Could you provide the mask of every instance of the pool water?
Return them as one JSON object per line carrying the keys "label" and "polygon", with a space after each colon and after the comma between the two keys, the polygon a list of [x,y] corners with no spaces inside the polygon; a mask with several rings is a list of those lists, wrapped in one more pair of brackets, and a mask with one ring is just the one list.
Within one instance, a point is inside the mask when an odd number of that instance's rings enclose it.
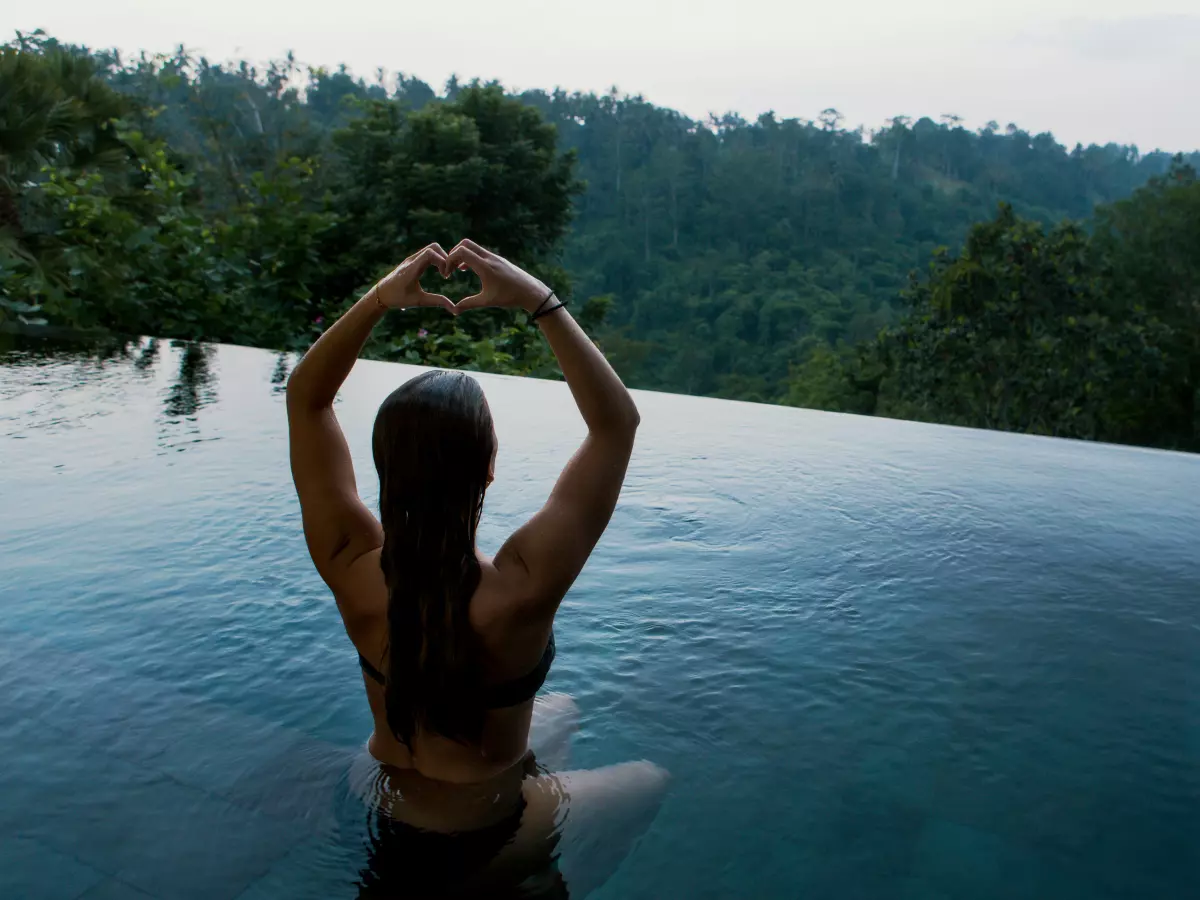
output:
{"label": "pool water", "polygon": [[[636,394],[644,420],[625,490],[608,531],[558,616],[558,658],[545,689],[573,694],[583,714],[571,765],[584,768],[646,757],[673,775],[658,816],[595,898],[1182,898],[1200,893],[1200,457],[652,393]],[[346,773],[371,728],[354,652],[306,552],[288,469],[282,388],[291,360],[262,351],[144,341],[113,350],[19,343],[0,356],[0,898],[353,898],[357,847],[340,822]],[[583,430],[564,384],[480,375],[494,411],[501,446],[480,540],[491,551],[540,504]],[[379,401],[418,368],[360,362],[336,407],[351,444],[365,500],[376,502],[368,434]]]}

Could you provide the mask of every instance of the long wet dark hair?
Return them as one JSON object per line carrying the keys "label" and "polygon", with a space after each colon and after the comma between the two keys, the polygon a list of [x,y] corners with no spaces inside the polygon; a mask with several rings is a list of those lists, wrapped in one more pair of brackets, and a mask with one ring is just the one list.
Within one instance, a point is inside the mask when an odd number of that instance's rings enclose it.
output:
{"label": "long wet dark hair", "polygon": [[389,594],[385,692],[387,723],[398,740],[409,746],[419,727],[461,742],[472,743],[480,739],[483,720],[479,688],[478,649],[468,618],[469,602],[482,576],[474,545],[495,444],[491,414],[478,381],[460,372],[431,371],[411,379],[391,394],[380,407],[373,430],[373,456],[380,480],[380,517],[384,533],[381,564]]}

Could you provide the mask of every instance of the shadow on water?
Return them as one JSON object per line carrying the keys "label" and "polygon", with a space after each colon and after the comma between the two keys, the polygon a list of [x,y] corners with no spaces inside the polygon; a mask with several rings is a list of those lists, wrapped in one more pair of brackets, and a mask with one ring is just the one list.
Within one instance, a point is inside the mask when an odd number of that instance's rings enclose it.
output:
{"label": "shadow on water", "polygon": [[193,419],[201,409],[217,400],[216,381],[210,365],[212,348],[206,345],[193,343],[173,342],[173,347],[182,349],[177,377],[167,394],[164,404],[164,412],[167,418],[174,422],[184,418]]}

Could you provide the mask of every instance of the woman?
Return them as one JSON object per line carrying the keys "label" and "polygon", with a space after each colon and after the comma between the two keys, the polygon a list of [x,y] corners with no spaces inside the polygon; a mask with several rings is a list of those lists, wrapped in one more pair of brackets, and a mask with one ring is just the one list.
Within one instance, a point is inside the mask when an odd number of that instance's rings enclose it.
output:
{"label": "woman", "polygon": [[[375,286],[315,342],[289,378],[287,393],[292,469],[311,558],[332,592],[359,659],[375,727],[368,744],[369,765],[357,765],[353,780],[379,810],[374,858],[362,886],[372,890],[395,875],[409,892],[440,887],[488,892],[546,875],[559,835],[555,825],[570,814],[565,844],[584,827],[592,873],[567,871],[572,889],[605,875],[657,809],[666,774],[649,763],[631,763],[594,771],[548,775],[534,767],[530,750],[531,724],[558,719],[560,745],[575,718],[570,698],[534,703],[556,653],[552,628],[556,611],[607,525],[620,492],[639,423],[638,410],[617,375],[546,285],[501,257],[467,240],[448,253],[435,243],[411,256]],[[540,511],[510,537],[491,560],[477,550],[475,539],[486,488],[494,478],[497,443],[490,411],[478,382],[463,373],[430,371],[393,391],[379,409],[373,432],[373,456],[380,480],[380,516],[377,521],[359,499],[348,446],[333,412],[333,400],[373,327],[389,311],[421,306],[440,307],[453,314],[484,307],[523,308],[534,316],[558,360],[589,432]],[[459,269],[475,272],[482,291],[457,303],[423,290],[418,278],[432,266],[446,278]],[[607,825],[615,840],[597,840],[596,825]]]}

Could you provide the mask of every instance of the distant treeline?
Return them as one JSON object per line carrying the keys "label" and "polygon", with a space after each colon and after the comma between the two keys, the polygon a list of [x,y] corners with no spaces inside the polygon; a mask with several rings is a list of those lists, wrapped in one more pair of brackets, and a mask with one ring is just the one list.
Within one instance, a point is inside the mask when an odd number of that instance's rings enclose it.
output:
{"label": "distant treeline", "polygon": [[[362,289],[416,245],[469,235],[535,269],[575,301],[621,374],[634,386],[1028,431],[1197,449],[1200,211],[1191,159],[1115,145],[1067,148],[1010,124],[967,131],[956,117],[891,120],[877,132],[847,131],[835,109],[812,121],[723,117],[698,122],[631,96],[534,92],[509,96],[497,85],[448,83],[441,92],[405,76],[372,82],[283,60],[261,67],[216,64],[186,54],[126,59],[33,36],[19,36],[0,56],[0,317],[299,350]],[[551,372],[545,349],[520,314],[456,319],[416,315],[390,319],[369,352],[432,364],[527,373]]]}

